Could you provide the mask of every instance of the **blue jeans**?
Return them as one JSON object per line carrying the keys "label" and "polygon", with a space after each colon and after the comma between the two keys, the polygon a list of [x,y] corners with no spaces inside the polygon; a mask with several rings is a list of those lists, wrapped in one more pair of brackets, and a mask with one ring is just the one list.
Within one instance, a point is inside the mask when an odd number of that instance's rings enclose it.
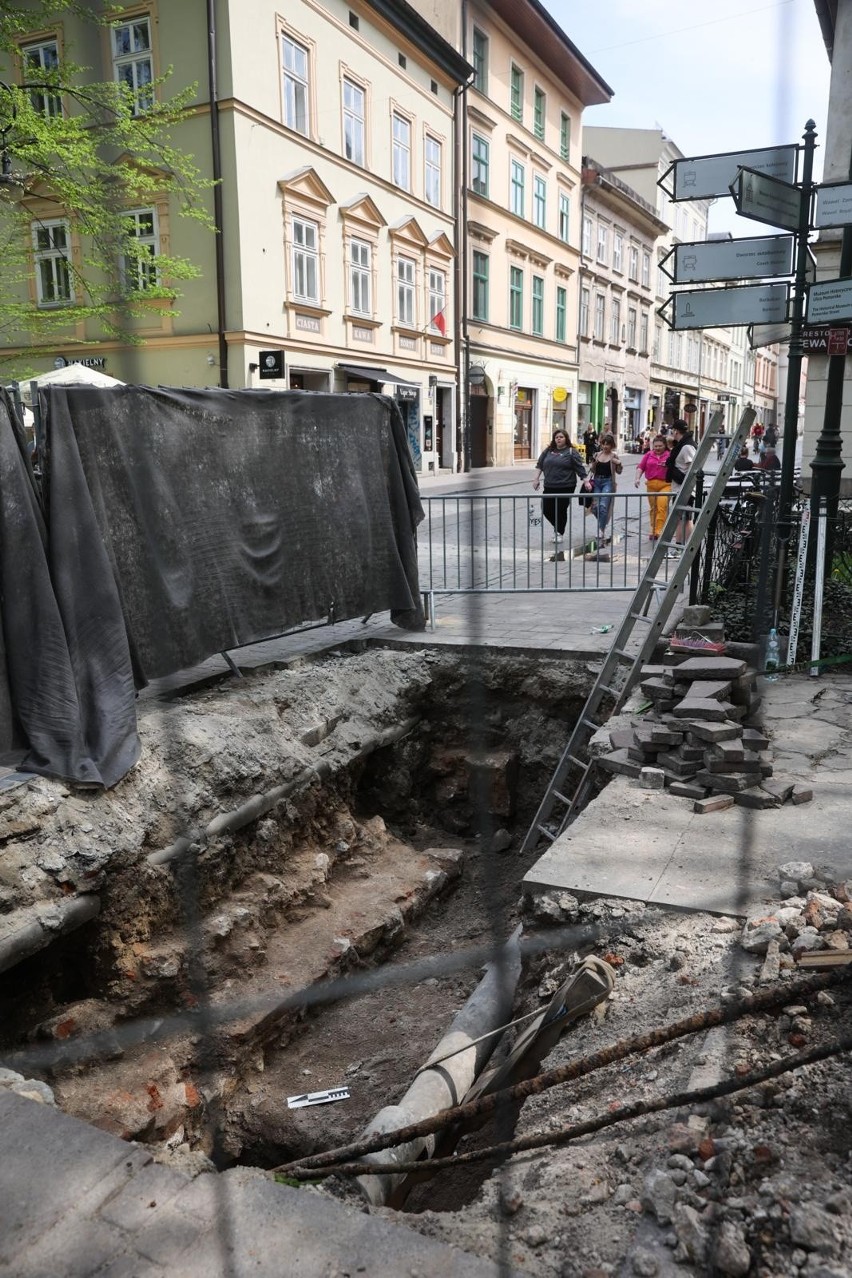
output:
{"label": "blue jeans", "polygon": [[599,539],[604,535],[609,519],[612,502],[612,495],[614,491],[614,483],[612,477],[594,477],[594,489]]}

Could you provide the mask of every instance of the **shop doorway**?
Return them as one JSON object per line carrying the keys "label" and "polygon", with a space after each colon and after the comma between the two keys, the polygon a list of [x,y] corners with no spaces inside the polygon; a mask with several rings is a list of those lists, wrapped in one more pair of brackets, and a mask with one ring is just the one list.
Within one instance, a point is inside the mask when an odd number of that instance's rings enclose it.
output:
{"label": "shop doorway", "polygon": [[468,427],[470,434],[470,463],[473,468],[487,467],[488,463],[488,422],[490,397],[485,393],[477,393],[477,388],[471,386],[471,393],[469,401]]}
{"label": "shop doorway", "polygon": [[532,391],[524,388],[518,388],[515,403],[514,432],[514,461],[530,460],[532,456]]}

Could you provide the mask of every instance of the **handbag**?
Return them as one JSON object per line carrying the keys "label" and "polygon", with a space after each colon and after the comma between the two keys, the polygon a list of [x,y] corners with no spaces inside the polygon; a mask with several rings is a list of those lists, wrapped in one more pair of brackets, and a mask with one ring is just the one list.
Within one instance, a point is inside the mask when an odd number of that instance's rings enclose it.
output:
{"label": "handbag", "polygon": [[586,508],[590,508],[593,501],[593,496],[584,494],[592,494],[594,491],[594,483],[590,476],[581,482],[580,488],[582,495],[580,498],[580,505]]}

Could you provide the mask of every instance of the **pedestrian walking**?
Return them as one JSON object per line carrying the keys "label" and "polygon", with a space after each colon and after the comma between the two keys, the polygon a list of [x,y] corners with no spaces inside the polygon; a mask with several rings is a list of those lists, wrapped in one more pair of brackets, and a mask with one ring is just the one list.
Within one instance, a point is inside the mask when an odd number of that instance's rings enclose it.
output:
{"label": "pedestrian walking", "polygon": [[622,473],[623,465],[616,451],[616,443],[614,435],[608,432],[601,436],[599,450],[595,453],[591,468],[591,476],[593,483],[594,502],[591,508],[596,513],[598,530],[598,546],[607,542],[606,531],[612,508],[612,496],[616,490],[616,478]]}
{"label": "pedestrian walking", "polygon": [[542,511],[544,518],[554,527],[554,538],[557,543],[562,540],[567,520],[569,504],[566,496],[576,490],[578,478],[586,479],[587,470],[578,451],[574,449],[566,432],[562,430],[555,430],[549,445],[538,458],[532,486],[537,492],[543,479]]}
{"label": "pedestrian walking", "polygon": [[770,448],[775,449],[777,444],[777,429],[774,423],[770,423],[766,428],[764,435],[764,442],[766,449]]}
{"label": "pedestrian walking", "polygon": [[[670,451],[666,466],[667,478],[672,486],[672,491],[676,491],[682,483],[696,455],[695,441],[686,421],[680,418],[674,423],[673,430],[676,441]],[[679,545],[678,549],[672,548],[668,553],[669,558],[678,558],[683,544],[687,541],[692,532],[693,522],[690,515],[684,514],[679,517],[675,540]]]}
{"label": "pedestrian walking", "polygon": [[667,464],[669,453],[664,435],[656,435],[652,441],[651,450],[643,455],[638,465],[635,480],[635,487],[639,488],[640,478],[644,476],[650,511],[650,527],[649,540],[658,540],[667,516],[671,484],[667,475]]}
{"label": "pedestrian walking", "polygon": [[589,426],[584,433],[583,438],[587,465],[592,462],[597,446],[597,435],[593,428]]}

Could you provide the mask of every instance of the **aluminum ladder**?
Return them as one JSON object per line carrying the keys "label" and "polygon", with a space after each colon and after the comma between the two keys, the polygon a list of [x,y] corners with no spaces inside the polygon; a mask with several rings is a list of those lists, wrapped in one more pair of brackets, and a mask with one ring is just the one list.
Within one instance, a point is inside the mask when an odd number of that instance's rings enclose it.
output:
{"label": "aluminum ladder", "polygon": [[[700,509],[691,505],[697,477],[716,442],[722,419],[721,411],[714,414],[681,486],[677,490],[660,537],[653,549],[640,582],[572,732],[522,846],[521,853],[532,851],[542,838],[552,843],[564,831],[584,802],[589,789],[595,761],[588,753],[589,741],[610,716],[623,707],[653,649],[675,605],[707,529],[721,499],[744,440],[748,437],[756,412],[746,408],[729,443],[721,465]],[[664,561],[674,542],[679,520],[684,515],[694,515],[694,527],[672,572],[665,582],[657,580]],[[635,656],[626,647],[636,625],[647,625],[647,632]],[[566,783],[573,768],[579,771],[579,779],[569,795]],[[612,706],[602,713],[602,706],[609,698]]]}

